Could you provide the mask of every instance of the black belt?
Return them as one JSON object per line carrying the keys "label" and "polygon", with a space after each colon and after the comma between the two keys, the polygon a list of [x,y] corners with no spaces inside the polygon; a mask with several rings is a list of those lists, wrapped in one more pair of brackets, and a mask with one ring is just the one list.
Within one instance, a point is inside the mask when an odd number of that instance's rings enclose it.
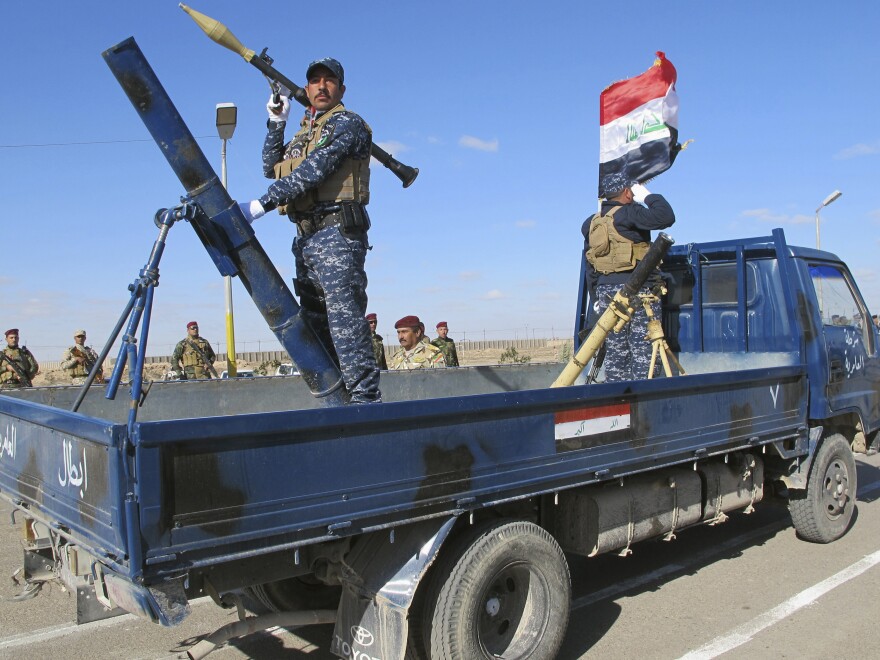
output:
{"label": "black belt", "polygon": [[337,207],[324,213],[314,214],[298,214],[294,221],[297,226],[299,235],[303,237],[307,237],[312,235],[322,229],[333,226],[340,226],[343,221],[343,216],[341,208]]}

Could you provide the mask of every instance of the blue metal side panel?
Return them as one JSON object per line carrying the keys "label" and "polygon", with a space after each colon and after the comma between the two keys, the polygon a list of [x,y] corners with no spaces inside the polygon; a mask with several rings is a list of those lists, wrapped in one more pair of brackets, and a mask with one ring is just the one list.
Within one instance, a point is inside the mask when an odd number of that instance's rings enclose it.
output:
{"label": "blue metal side panel", "polygon": [[119,446],[125,433],[125,426],[35,403],[0,395],[0,496],[16,505],[29,509],[29,513],[56,529],[62,526],[71,532],[83,545],[99,556],[111,556],[120,561],[126,555],[121,506],[123,495]]}
{"label": "blue metal side panel", "polygon": [[314,411],[298,411],[138,424],[139,480],[151,488],[141,494],[143,532],[147,550],[146,562],[158,573],[180,565],[197,566],[236,556],[350,534],[428,516],[445,515],[509,499],[554,491],[709,455],[805,434],[807,383],[802,367],[774,369],[453,398]]}

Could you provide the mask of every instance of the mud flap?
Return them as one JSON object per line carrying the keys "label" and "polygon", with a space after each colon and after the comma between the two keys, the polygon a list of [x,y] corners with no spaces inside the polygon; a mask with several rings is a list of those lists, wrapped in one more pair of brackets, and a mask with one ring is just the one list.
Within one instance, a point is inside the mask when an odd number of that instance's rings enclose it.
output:
{"label": "mud flap", "polygon": [[819,442],[823,436],[824,426],[814,426],[809,428],[809,452],[807,456],[801,458],[792,464],[789,474],[781,476],[781,479],[789,489],[806,489],[811,465],[816,453]]}
{"label": "mud flap", "polygon": [[407,615],[420,581],[436,556],[457,519],[453,517],[445,520],[429,520],[388,531],[376,532],[362,536],[343,562],[343,590],[330,652],[340,657],[361,660],[391,660],[404,658],[408,633]]}

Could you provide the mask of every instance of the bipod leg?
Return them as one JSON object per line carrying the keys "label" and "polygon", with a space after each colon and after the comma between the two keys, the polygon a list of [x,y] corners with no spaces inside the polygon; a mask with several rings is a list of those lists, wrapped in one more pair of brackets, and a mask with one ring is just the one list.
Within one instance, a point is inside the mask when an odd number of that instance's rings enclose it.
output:
{"label": "bipod leg", "polygon": [[[136,408],[141,396],[143,380],[143,368],[154,290],[158,284],[159,274],[158,268],[165,246],[168,233],[175,221],[182,219],[191,220],[199,210],[195,205],[184,202],[182,205],[170,210],[161,208],[153,219],[159,230],[159,234],[154,244],[148,261],[140,271],[138,277],[128,288],[132,293],[131,298],[110,339],[102,352],[101,358],[106,356],[124,324],[126,329],[112,374],[108,381],[105,397],[111,400],[115,398],[125,367],[129,365],[133,400]],[[142,319],[141,335],[143,340],[139,352],[137,346],[137,328]]]}
{"label": "bipod leg", "polygon": [[654,374],[655,367],[658,353],[658,344],[656,340],[651,342],[652,346],[652,350],[648,373],[647,376],[648,379],[652,379]]}
{"label": "bipod leg", "polygon": [[660,299],[652,293],[640,296],[648,320],[646,340],[651,342],[652,352],[647,378],[651,380],[654,376],[654,371],[658,354],[661,360],[666,378],[673,375],[669,360],[670,357],[675,363],[680,373],[684,373],[680,365],[666,342],[662,324],[654,315],[651,304]]}
{"label": "bipod leg", "polygon": [[664,347],[667,354],[669,358],[673,363],[677,370],[679,375],[686,375],[686,373],[682,366],[680,362],[676,357],[673,352],[669,347],[667,342],[664,339]]}
{"label": "bipod leg", "polygon": [[98,368],[103,364],[113,344],[116,340],[125,322],[135,305],[137,298],[136,294],[133,293],[117,323],[97,359],[95,366],[84,383],[81,387],[77,397],[71,409],[74,413],[77,411],[87,393],[93,381]]}

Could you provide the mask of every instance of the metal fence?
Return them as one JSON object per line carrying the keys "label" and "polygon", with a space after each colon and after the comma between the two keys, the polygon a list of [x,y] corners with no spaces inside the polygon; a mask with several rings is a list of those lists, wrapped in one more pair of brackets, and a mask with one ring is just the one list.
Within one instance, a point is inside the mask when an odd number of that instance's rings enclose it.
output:
{"label": "metal fence", "polygon": [[[480,351],[498,349],[504,350],[513,347],[518,351],[548,347],[548,339],[535,338],[533,339],[496,340],[481,340],[477,341],[461,340],[456,342],[457,351],[460,356],[472,351]],[[244,352],[236,353],[236,360],[256,364],[272,361],[283,363],[293,361],[285,350],[274,350],[272,351]],[[144,359],[146,364],[170,363],[171,359],[170,354],[160,356],[148,356]],[[46,371],[60,369],[60,361],[46,361],[40,363],[41,371]],[[398,343],[392,344],[384,344],[386,354],[389,358],[399,347]],[[105,363],[105,369],[111,369],[115,361],[115,357],[108,357]],[[227,353],[218,353],[215,362],[227,362]]]}

